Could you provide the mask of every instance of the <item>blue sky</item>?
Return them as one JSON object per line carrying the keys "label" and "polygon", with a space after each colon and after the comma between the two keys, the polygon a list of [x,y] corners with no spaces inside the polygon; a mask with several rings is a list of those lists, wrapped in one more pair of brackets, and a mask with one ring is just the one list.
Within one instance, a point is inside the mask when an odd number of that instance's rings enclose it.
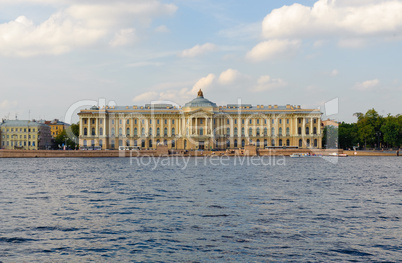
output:
{"label": "blue sky", "polygon": [[326,0],[288,1],[136,0],[108,1],[102,0],[0,0],[0,77],[1,81],[0,116],[23,119],[32,118],[63,119],[68,108],[77,101],[104,98],[119,105],[141,105],[156,100],[168,100],[182,105],[193,98],[199,88],[203,88],[205,97],[219,104],[236,103],[239,98],[245,103],[259,104],[300,105],[306,108],[317,108],[334,98],[339,98],[339,115],[334,117],[347,122],[355,121],[354,112],[364,112],[373,107],[382,115],[401,113],[402,87],[401,73],[402,1],[392,0]]}

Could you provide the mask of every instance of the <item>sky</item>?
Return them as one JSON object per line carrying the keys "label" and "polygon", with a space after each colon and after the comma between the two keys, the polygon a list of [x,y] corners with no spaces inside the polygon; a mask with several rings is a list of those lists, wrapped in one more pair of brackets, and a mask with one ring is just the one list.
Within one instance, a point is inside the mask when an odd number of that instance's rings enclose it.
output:
{"label": "sky", "polygon": [[402,0],[325,0],[277,1],[255,0],[244,1],[214,0],[0,0],[0,117],[11,119],[64,119],[68,110],[83,101],[105,99],[109,105],[141,105],[155,101],[167,101],[181,105],[196,97],[198,89],[202,89],[205,97],[219,105],[241,102],[256,105],[300,105],[304,108],[321,108],[323,112],[325,103],[334,99],[339,99],[338,114],[329,116],[340,121],[355,122],[354,113],[374,108],[382,115],[401,113],[402,91]]}

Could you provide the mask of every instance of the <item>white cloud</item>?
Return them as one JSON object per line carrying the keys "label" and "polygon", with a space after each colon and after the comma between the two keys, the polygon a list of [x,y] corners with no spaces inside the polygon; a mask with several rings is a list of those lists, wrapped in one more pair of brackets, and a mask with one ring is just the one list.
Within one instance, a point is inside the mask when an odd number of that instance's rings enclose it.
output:
{"label": "white cloud", "polygon": [[133,98],[133,102],[149,102],[153,100],[158,99],[158,93],[153,91],[149,91],[136,96]]}
{"label": "white cloud", "polygon": [[180,54],[181,57],[190,57],[190,58],[198,56],[215,50],[217,49],[216,45],[215,45],[211,43],[206,43],[202,45],[197,45],[189,49],[183,50]]}
{"label": "white cloud", "polygon": [[288,56],[295,52],[300,46],[301,42],[298,40],[284,40],[275,39],[271,40],[265,41],[256,45],[252,50],[247,53],[246,58],[253,61],[258,61],[270,59],[284,55]]}
{"label": "white cloud", "polygon": [[274,10],[264,18],[262,25],[262,33],[265,38],[286,38],[325,37],[350,37],[355,38],[363,36],[372,36],[381,35],[398,32],[402,29],[402,2],[394,0],[376,1],[351,1],[319,0],[312,7],[304,6],[300,4],[294,4],[290,6],[285,6]]}
{"label": "white cloud", "polygon": [[354,87],[354,88],[358,90],[363,91],[369,90],[377,86],[380,82],[378,79],[374,79],[372,80],[368,80],[360,83],[356,83]]}
{"label": "white cloud", "polygon": [[122,29],[115,33],[115,35],[113,39],[109,42],[110,46],[115,47],[124,46],[130,44],[134,42],[136,38],[135,31],[135,29],[131,28],[127,28],[129,29]]}
{"label": "white cloud", "polygon": [[215,75],[211,73],[212,74],[209,74],[205,77],[202,78],[196,82],[191,91],[191,94],[196,94],[200,89],[205,91],[206,90],[210,87],[213,82],[215,78]]}
{"label": "white cloud", "polygon": [[11,109],[16,107],[18,103],[16,102],[18,101],[13,101],[3,100],[0,104],[0,109],[7,109],[5,110]]}
{"label": "white cloud", "polygon": [[164,25],[160,25],[162,26],[157,26],[159,27],[155,28],[155,32],[160,33],[169,33],[170,31],[168,27]]}
{"label": "white cloud", "polygon": [[[171,4],[164,4],[156,0],[143,0],[133,1],[124,0],[117,2],[81,2],[75,1],[67,2],[61,7],[59,11],[53,14],[46,20],[38,24],[36,24],[25,16],[21,16],[14,20],[6,23],[0,24],[0,55],[19,56],[33,56],[43,54],[61,54],[76,48],[84,47],[104,42],[109,44],[114,47],[124,45],[131,43],[136,39],[134,25],[139,26],[147,26],[154,17],[170,15],[176,11],[177,7]],[[56,1],[37,1],[34,3],[47,3],[52,4]]]}
{"label": "white cloud", "polygon": [[272,78],[268,75],[263,75],[265,76],[260,76],[257,82],[257,84],[253,91],[258,92],[264,91],[271,90],[281,87],[285,86],[288,84],[286,82],[279,78],[275,79]]}
{"label": "white cloud", "polygon": [[339,73],[340,72],[336,69],[332,70],[329,74],[331,76],[337,76]]}
{"label": "white cloud", "polygon": [[240,73],[236,70],[232,69],[228,69],[220,74],[218,81],[219,83],[224,85],[229,84],[233,82],[238,78]]}

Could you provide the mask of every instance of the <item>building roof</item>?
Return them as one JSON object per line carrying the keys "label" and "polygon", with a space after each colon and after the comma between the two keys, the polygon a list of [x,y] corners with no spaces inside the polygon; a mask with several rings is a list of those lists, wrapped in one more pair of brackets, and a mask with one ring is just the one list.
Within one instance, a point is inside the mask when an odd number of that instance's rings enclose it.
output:
{"label": "building roof", "polygon": [[184,107],[188,108],[203,107],[210,107],[214,108],[218,106],[217,105],[209,100],[204,98],[202,91],[200,90],[197,97],[191,101],[185,104]]}
{"label": "building roof", "polygon": [[23,120],[3,120],[3,121],[0,125],[2,127],[29,127],[49,127],[49,126],[35,121]]}

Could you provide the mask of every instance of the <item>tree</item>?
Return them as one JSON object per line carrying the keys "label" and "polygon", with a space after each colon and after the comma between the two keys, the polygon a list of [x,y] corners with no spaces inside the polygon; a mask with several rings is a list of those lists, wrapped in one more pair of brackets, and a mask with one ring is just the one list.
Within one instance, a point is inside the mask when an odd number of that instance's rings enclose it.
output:
{"label": "tree", "polygon": [[346,149],[350,148],[351,149],[359,143],[358,134],[358,128],[356,123],[349,124],[344,122],[343,122],[339,124],[339,131],[338,129],[339,137],[339,148]]}
{"label": "tree", "polygon": [[72,149],[74,149],[76,145],[74,141],[67,135],[67,131],[65,130],[63,130],[60,134],[56,136],[55,141],[56,146],[57,148],[62,147],[63,144],[68,147]]}
{"label": "tree", "polygon": [[385,122],[384,124],[381,128],[381,132],[383,133],[384,142],[390,145],[391,146],[395,146],[399,147],[400,146],[402,141],[401,138],[402,128],[399,122],[397,117],[394,117],[389,115],[385,118]]}

